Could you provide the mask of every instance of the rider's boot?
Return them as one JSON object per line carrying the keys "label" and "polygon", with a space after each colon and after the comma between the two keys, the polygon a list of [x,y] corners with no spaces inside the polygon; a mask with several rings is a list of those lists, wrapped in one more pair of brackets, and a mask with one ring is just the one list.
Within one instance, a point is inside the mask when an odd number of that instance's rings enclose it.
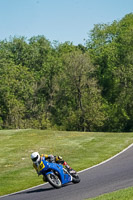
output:
{"label": "rider's boot", "polygon": [[68,172],[72,175],[76,173],[76,171],[71,168],[65,161],[64,164],[63,164]]}

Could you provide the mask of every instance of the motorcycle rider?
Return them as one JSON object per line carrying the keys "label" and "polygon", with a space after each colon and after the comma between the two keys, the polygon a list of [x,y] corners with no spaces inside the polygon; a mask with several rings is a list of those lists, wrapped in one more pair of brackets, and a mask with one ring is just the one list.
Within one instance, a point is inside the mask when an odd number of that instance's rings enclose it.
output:
{"label": "motorcycle rider", "polygon": [[[31,155],[31,159],[33,162],[33,166],[35,169],[39,177],[39,175],[41,175],[40,171],[38,169],[43,157],[45,157],[45,160],[49,162],[54,162],[60,164],[62,164],[71,175],[75,173],[75,171],[63,160],[61,156],[56,156],[44,154],[41,154],[41,155],[37,152],[33,152]],[[45,177],[43,175],[43,180],[46,181]]]}

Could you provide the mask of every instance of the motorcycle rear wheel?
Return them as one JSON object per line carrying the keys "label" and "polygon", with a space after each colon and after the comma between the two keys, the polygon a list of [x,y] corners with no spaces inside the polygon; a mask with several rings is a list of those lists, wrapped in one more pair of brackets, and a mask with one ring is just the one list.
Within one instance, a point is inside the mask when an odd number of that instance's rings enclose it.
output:
{"label": "motorcycle rear wheel", "polygon": [[57,189],[61,187],[62,185],[61,181],[57,175],[53,174],[48,174],[47,177],[48,182],[55,188],[57,188]]}
{"label": "motorcycle rear wheel", "polygon": [[78,174],[76,174],[72,176],[72,182],[75,183],[79,183],[80,182],[80,178],[79,178]]}

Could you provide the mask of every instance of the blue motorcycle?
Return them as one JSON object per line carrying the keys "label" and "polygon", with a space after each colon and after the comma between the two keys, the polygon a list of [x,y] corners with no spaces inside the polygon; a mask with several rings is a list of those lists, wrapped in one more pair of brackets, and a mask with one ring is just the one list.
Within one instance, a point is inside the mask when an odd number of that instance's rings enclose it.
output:
{"label": "blue motorcycle", "polygon": [[51,163],[45,160],[45,157],[43,157],[40,164],[38,168],[39,172],[39,174],[42,174],[46,179],[53,187],[58,188],[62,187],[62,185],[63,185],[70,182],[77,183],[81,182],[80,181],[80,179],[77,173],[71,174],[60,164],[55,163]]}

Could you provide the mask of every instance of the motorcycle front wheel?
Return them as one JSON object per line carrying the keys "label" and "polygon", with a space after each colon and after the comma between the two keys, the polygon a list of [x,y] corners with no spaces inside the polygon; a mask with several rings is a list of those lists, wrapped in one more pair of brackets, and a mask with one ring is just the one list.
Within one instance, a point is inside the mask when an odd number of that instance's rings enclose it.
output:
{"label": "motorcycle front wheel", "polygon": [[48,182],[55,188],[57,188],[57,189],[61,187],[62,185],[61,181],[58,176],[52,173],[53,174],[48,174],[47,177]]}

